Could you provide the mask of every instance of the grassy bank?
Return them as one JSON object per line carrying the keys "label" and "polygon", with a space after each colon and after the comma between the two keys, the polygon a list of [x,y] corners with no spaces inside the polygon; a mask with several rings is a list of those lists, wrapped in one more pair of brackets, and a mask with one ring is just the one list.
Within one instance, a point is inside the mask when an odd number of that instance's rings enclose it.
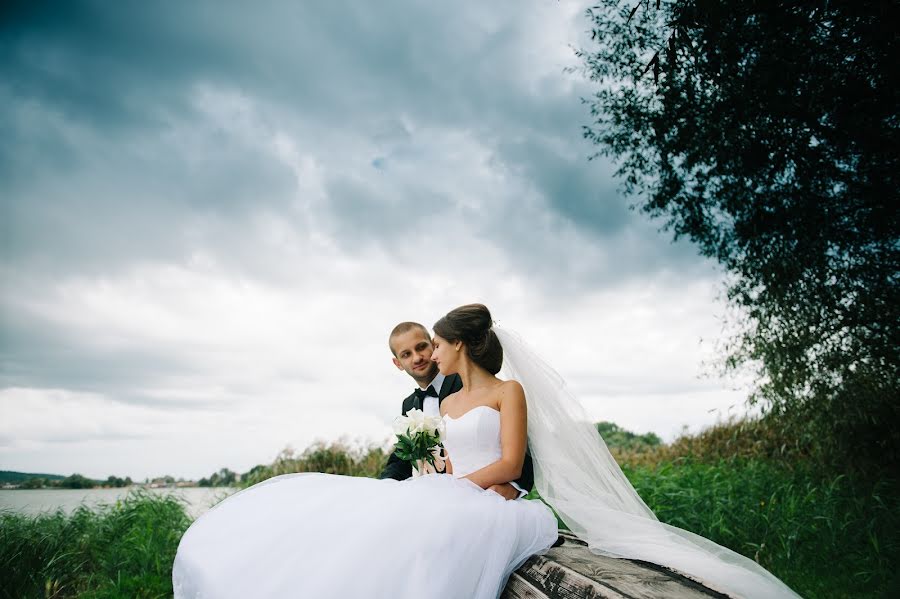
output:
{"label": "grassy bank", "polygon": [[875,467],[859,470],[823,462],[814,441],[797,435],[795,430],[774,419],[737,418],[711,426],[695,434],[685,434],[669,444],[610,446],[612,453],[642,497],[662,521],[695,532],[761,563],[805,597],[900,597],[900,581],[894,564],[900,563],[900,483],[892,472]]}
{"label": "grassy bank", "polygon": [[770,462],[738,460],[710,464],[680,460],[657,465],[626,468],[626,475],[660,520],[699,534],[759,562],[803,596],[825,598],[899,596],[895,568],[900,558],[900,504],[896,482],[855,480],[846,476],[828,476],[807,468],[796,467],[788,469]]}
{"label": "grassy bank", "polygon": [[[900,496],[896,482],[884,478],[866,479],[828,473],[795,455],[761,453],[745,441],[735,442],[727,426],[643,452],[632,447],[617,456],[637,490],[662,521],[693,531],[760,562],[805,597],[821,598],[900,596],[894,564],[900,563]],[[0,515],[0,597],[171,597],[171,566],[180,536],[190,523],[183,506],[176,499],[138,494],[98,512],[82,509],[69,516],[59,514],[37,517],[9,514]],[[256,472],[259,480],[286,472],[317,471],[368,477],[380,471],[385,455],[379,450],[346,451],[340,444],[314,446],[299,454],[285,452],[274,463]]]}
{"label": "grassy bank", "polygon": [[172,596],[171,567],[179,539],[191,522],[183,506],[176,498],[134,493],[121,502],[98,510],[79,508],[70,515],[60,512],[35,517],[7,512],[0,515],[0,596],[11,599],[60,597],[107,598],[159,598]]}

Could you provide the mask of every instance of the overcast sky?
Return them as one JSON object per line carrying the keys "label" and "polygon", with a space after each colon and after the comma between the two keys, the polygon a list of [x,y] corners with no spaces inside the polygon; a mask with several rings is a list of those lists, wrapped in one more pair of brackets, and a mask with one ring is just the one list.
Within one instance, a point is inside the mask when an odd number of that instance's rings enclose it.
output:
{"label": "overcast sky", "polygon": [[583,3],[546,1],[526,3],[342,2],[109,2],[26,3],[5,10],[0,27],[0,172],[2,315],[0,334],[0,469],[68,474],[201,477],[223,466],[240,471],[271,460],[288,444],[300,450],[317,439],[388,442],[392,420],[414,383],[391,365],[386,334],[401,319],[431,323],[459,303],[485,302],[501,324],[519,331],[562,373],[593,417],[671,439],[685,424],[695,429],[741,409],[747,392],[717,378],[701,378],[721,330],[720,271],[643,215],[629,210],[607,161],[587,159],[596,150],[580,137],[592,84],[565,68],[577,64],[572,48],[588,43]]}

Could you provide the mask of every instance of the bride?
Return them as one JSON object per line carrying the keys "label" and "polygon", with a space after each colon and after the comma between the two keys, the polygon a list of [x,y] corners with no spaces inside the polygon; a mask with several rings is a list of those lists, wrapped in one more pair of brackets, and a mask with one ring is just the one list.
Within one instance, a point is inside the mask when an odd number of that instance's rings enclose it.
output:
{"label": "bride", "polygon": [[545,552],[557,540],[557,523],[552,511],[539,501],[507,501],[487,488],[519,478],[527,444],[534,462],[535,488],[570,528],[596,553],[644,560],[670,567],[703,580],[709,587],[736,597],[797,597],[788,587],[756,563],[697,535],[659,522],[621,472],[594,427],[557,374],[513,333],[494,327],[487,307],[476,303],[454,309],[435,324],[433,359],[443,374],[459,373],[464,389],[441,402],[450,474],[431,474],[399,482],[311,473],[278,476],[231,496],[199,518],[182,537],[173,568],[175,599],[267,597],[371,597],[498,598],[510,574],[532,554]]}

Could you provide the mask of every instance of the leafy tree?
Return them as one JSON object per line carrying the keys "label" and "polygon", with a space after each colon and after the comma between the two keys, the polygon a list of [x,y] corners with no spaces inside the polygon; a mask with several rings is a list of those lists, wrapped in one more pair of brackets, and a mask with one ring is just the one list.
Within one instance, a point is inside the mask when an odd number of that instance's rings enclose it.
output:
{"label": "leafy tree", "polygon": [[596,424],[599,433],[608,447],[639,451],[653,448],[661,445],[661,440],[656,434],[651,432],[640,435],[623,429],[613,422],[605,421],[601,421]]}
{"label": "leafy tree", "polygon": [[240,476],[240,479],[242,486],[248,486],[269,478],[273,475],[269,473],[269,467],[262,464],[258,464],[245,473]]}
{"label": "leafy tree", "polygon": [[236,473],[227,468],[221,468],[217,473],[213,475],[213,479],[217,482],[214,486],[233,486],[236,480]]}
{"label": "leafy tree", "polygon": [[77,473],[71,475],[60,481],[59,486],[63,488],[78,489],[87,489],[96,487],[97,485],[95,481]]}
{"label": "leafy tree", "polygon": [[39,489],[44,488],[47,482],[44,478],[38,477],[30,477],[25,480],[20,484],[20,488],[25,489]]}
{"label": "leafy tree", "polygon": [[112,475],[107,478],[105,484],[111,487],[117,487],[117,488],[130,486],[134,483],[130,477],[123,478]]}
{"label": "leafy tree", "polygon": [[603,0],[586,14],[592,23],[592,45],[578,53],[599,90],[589,101],[593,121],[584,134],[616,161],[625,191],[636,197],[636,206],[661,221],[677,237],[688,237],[703,255],[717,259],[727,272],[726,294],[733,308],[732,333],[724,347],[726,370],[749,368],[758,378],[752,402],[760,402],[770,415],[834,459],[865,466],[900,462],[900,408],[898,387],[900,360],[898,270],[900,263],[900,114],[900,39],[894,28],[900,17],[900,3],[865,0],[787,2],[691,0],[658,3]]}
{"label": "leafy tree", "polygon": [[236,473],[227,468],[221,468],[218,472],[214,473],[208,478],[203,478],[198,481],[198,486],[207,487],[234,486],[237,480],[237,477]]}

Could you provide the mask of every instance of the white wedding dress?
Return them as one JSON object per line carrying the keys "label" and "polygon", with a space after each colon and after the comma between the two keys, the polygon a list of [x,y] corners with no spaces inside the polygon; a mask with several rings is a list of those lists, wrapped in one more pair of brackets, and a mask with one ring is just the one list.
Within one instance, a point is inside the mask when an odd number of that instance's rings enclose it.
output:
{"label": "white wedding dress", "polygon": [[[554,514],[537,501],[507,501],[461,477],[500,458],[499,412],[483,405],[456,419],[446,417],[446,444],[456,476],[430,475],[401,482],[314,474],[288,475],[274,478],[232,496],[197,520],[183,536],[174,565],[173,578],[176,599],[217,599],[259,597],[498,597],[510,573],[532,554],[545,552],[558,536]],[[592,552],[613,557],[644,560],[678,570],[731,597],[745,599],[799,599],[796,593],[757,563],[694,533],[660,522],[636,492],[611,455],[593,423],[558,373],[514,332],[494,327],[505,353],[500,378],[518,380],[526,391],[529,449],[534,463],[535,489]]]}
{"label": "white wedding dress", "polygon": [[539,501],[519,500],[509,501],[462,478],[500,458],[500,412],[482,405],[455,419],[446,416],[445,446],[453,462],[454,476],[432,474],[400,482],[312,473],[279,476],[242,491],[225,500],[197,519],[181,539],[173,569],[174,597],[180,599],[372,597],[379,598],[497,598],[513,570],[533,554],[545,552],[557,539],[557,522],[551,510]]}

